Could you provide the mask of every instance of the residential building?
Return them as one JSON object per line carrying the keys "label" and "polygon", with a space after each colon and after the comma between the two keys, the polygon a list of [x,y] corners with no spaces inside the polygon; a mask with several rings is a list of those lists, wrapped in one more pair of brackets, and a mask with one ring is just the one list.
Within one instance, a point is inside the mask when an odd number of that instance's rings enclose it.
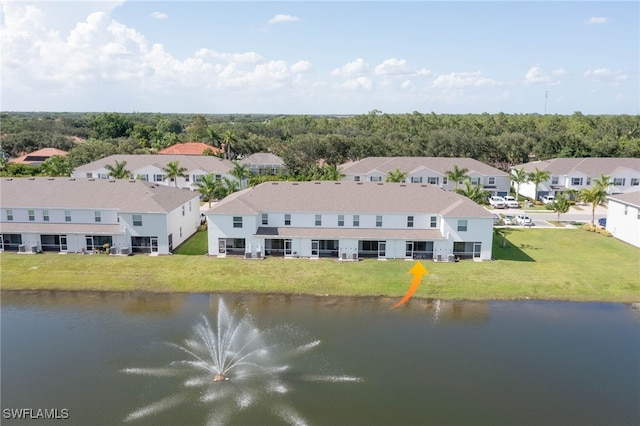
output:
{"label": "residential building", "polygon": [[640,190],[608,197],[608,203],[606,229],[613,234],[613,236],[636,247],[640,247]]}
{"label": "residential building", "polygon": [[[166,155],[157,154],[153,155],[113,155],[73,169],[72,176],[79,178],[94,178],[105,179],[109,178],[109,172],[106,168],[107,165],[113,165],[117,162],[127,161],[125,168],[131,172],[131,177],[138,180],[147,181],[162,185],[167,185],[196,190],[196,183],[200,181],[204,175],[214,174],[217,180],[223,177],[238,180],[229,173],[233,170],[233,163],[227,160],[223,160],[213,156],[189,155]],[[187,169],[185,173],[186,177],[177,177],[177,185],[172,179],[166,178],[166,173],[163,169],[172,161],[178,161],[178,165]]]}
{"label": "residential building", "polygon": [[418,258],[444,260],[456,257],[490,261],[493,235],[493,214],[467,198],[432,185],[422,184],[343,182],[322,181],[318,182],[267,182],[229,195],[207,212],[209,255],[220,256],[231,254],[258,257],[269,255],[292,257],[331,257],[348,260],[368,257],[382,259],[411,259]]}
{"label": "residential building", "polygon": [[221,148],[211,146],[201,142],[187,142],[185,143],[181,143],[175,144],[159,151],[158,150],[158,154],[167,155],[204,155],[204,152],[208,150],[211,151],[211,155],[224,154]]}
{"label": "residential building", "polygon": [[498,169],[471,158],[425,157],[368,157],[361,160],[339,165],[344,181],[367,182],[384,182],[388,174],[398,169],[408,174],[405,180],[407,183],[430,184],[452,192],[457,184],[448,180],[447,172],[453,170],[456,165],[459,169],[467,169],[467,174],[472,184],[481,185],[492,195],[504,196],[509,194],[509,174]]}
{"label": "residential building", "polygon": [[592,157],[588,158],[557,158],[549,160],[530,162],[512,167],[512,172],[521,168],[528,173],[533,173],[536,169],[548,172],[550,176],[549,180],[539,183],[537,194],[535,194],[535,184],[531,182],[520,184],[520,195],[538,200],[544,196],[561,194],[569,190],[579,191],[585,188],[592,188],[595,180],[602,175],[611,176],[610,185],[607,190],[609,194],[625,193],[640,190],[640,158],[613,158]]}
{"label": "residential building", "polygon": [[21,164],[30,165],[40,165],[49,158],[53,156],[67,156],[67,152],[59,149],[53,148],[43,148],[36,151],[21,156],[13,159],[9,160],[9,163]]}
{"label": "residential building", "polygon": [[254,153],[238,161],[239,164],[248,166],[251,173],[255,175],[260,174],[275,175],[284,172],[286,168],[284,161],[279,157],[270,153]]}
{"label": "residential building", "polygon": [[0,250],[36,252],[43,251],[70,252],[91,252],[102,249],[107,243],[113,253],[147,253],[168,254],[196,231],[200,222],[199,197],[193,192],[137,180],[123,180],[60,178],[3,178],[0,182]]}

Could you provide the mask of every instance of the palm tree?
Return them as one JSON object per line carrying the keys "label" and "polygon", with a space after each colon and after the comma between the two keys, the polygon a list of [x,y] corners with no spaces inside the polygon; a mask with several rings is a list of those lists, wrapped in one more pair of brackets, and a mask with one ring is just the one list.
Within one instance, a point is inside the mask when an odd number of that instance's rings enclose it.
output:
{"label": "palm tree", "polygon": [[386,182],[404,182],[406,179],[408,175],[409,174],[405,172],[400,169],[401,168],[396,168],[395,170],[388,173],[386,178]]}
{"label": "palm tree", "polygon": [[232,146],[237,140],[237,139],[234,133],[230,130],[226,130],[223,135],[222,137],[222,141],[224,146],[225,152],[225,158],[228,160],[232,159],[231,158],[231,154]]}
{"label": "palm tree", "polygon": [[463,195],[475,202],[479,204],[484,203],[487,199],[490,193],[483,188],[482,186],[478,185],[473,185],[469,179],[464,180],[464,188],[459,188],[454,191],[457,193]]}
{"label": "palm tree", "polygon": [[456,165],[454,165],[453,169],[445,172],[446,176],[450,181],[454,181],[454,191],[458,191],[458,182],[466,181],[468,178],[467,172],[470,171],[466,168],[460,168]]}
{"label": "palm tree", "polygon": [[215,181],[214,188],[214,197],[219,200],[224,198],[231,193],[235,192],[239,189],[237,180],[232,180],[224,176],[223,178]]}
{"label": "palm tree", "polygon": [[124,160],[120,162],[116,160],[114,165],[106,165],[105,168],[109,171],[109,175],[115,179],[124,179],[128,178],[131,174],[131,172],[125,168],[127,163],[128,162]]}
{"label": "palm tree", "polygon": [[560,214],[564,214],[568,211],[570,206],[569,201],[564,195],[558,195],[555,201],[547,204],[546,208],[552,210],[557,213],[557,221],[560,222]]}
{"label": "palm tree", "polygon": [[592,226],[595,226],[595,210],[596,206],[601,204],[605,202],[607,198],[607,194],[605,189],[598,185],[596,185],[591,188],[584,188],[580,191],[579,195],[579,199],[584,202],[592,204]]}
{"label": "palm tree", "polygon": [[230,173],[233,176],[240,182],[241,189],[244,189],[246,187],[248,179],[252,176],[252,174],[249,168],[246,164],[240,164],[234,161],[234,167]]}
{"label": "palm tree", "polygon": [[162,168],[166,175],[166,177],[174,181],[174,186],[177,187],[177,177],[186,177],[185,172],[188,170],[184,167],[179,167],[179,160],[175,160],[167,163],[166,167]]}
{"label": "palm tree", "polygon": [[344,176],[336,165],[324,165],[321,170],[322,174],[322,180],[337,181],[341,180]]}
{"label": "palm tree", "polygon": [[534,201],[538,199],[538,187],[540,183],[549,180],[550,176],[550,172],[536,168],[535,171],[528,174],[528,180],[533,183],[534,183],[535,187],[534,196]]}
{"label": "palm tree", "polygon": [[46,176],[69,176],[71,170],[67,158],[59,155],[55,155],[48,158],[42,163],[41,170]]}
{"label": "palm tree", "polygon": [[609,193],[609,187],[611,184],[611,176],[602,174],[601,173],[600,178],[594,180],[593,182],[594,186],[597,186],[603,189],[604,189],[607,194]]}
{"label": "palm tree", "polygon": [[520,185],[529,181],[529,176],[527,172],[523,169],[514,169],[510,176],[511,181],[516,185],[516,200],[518,199],[520,192]]}
{"label": "palm tree", "polygon": [[208,126],[210,127],[207,127],[206,134],[205,143],[213,147],[221,148],[220,147],[220,145],[223,138],[221,134],[216,127],[212,126]]}
{"label": "palm tree", "polygon": [[211,202],[215,195],[216,187],[216,182],[215,175],[212,173],[205,175],[201,176],[201,180],[194,184],[198,192],[203,195],[203,200],[209,202],[209,208],[211,208]]}

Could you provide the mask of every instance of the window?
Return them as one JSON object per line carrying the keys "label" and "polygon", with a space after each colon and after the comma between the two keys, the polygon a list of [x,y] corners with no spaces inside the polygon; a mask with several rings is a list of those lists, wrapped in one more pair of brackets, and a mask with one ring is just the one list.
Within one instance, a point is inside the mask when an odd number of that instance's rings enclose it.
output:
{"label": "window", "polygon": [[143,181],[148,181],[148,175],[146,174],[140,174],[138,175],[137,175],[136,179]]}
{"label": "window", "polygon": [[108,179],[109,175],[104,173],[98,173],[98,178],[101,179]]}
{"label": "window", "polygon": [[495,185],[495,177],[488,177],[488,179],[487,184],[490,185]]}
{"label": "window", "polygon": [[192,210],[192,205],[190,200],[188,204],[189,208],[189,212],[193,211]]}
{"label": "window", "polygon": [[165,178],[163,174],[154,174],[154,182],[163,182]]}
{"label": "window", "polygon": [[376,218],[376,227],[382,227],[382,217],[381,215],[377,215]]}
{"label": "window", "polygon": [[47,210],[43,210],[42,213],[43,217],[43,221],[45,222],[49,222],[50,218],[49,215],[49,211]]}
{"label": "window", "polygon": [[262,225],[268,225],[268,214],[266,213],[262,213],[261,217],[261,221]]}
{"label": "window", "polygon": [[291,225],[291,215],[289,214],[285,214],[284,217],[284,222],[285,226],[287,226]]}
{"label": "window", "polygon": [[322,219],[321,215],[315,215],[315,226],[321,226],[322,224]]}
{"label": "window", "polygon": [[422,183],[422,177],[420,176],[412,176],[410,181],[412,182],[410,183]]}
{"label": "window", "polygon": [[587,177],[586,180],[586,185],[591,185],[591,177]]}
{"label": "window", "polygon": [[65,210],[64,215],[65,213],[65,222],[71,222],[71,212],[69,210]]}
{"label": "window", "polygon": [[382,177],[380,176],[371,176],[370,179],[371,182],[380,182],[382,181]]}
{"label": "window", "polygon": [[13,221],[13,211],[11,209],[7,209],[6,212],[7,221]]}
{"label": "window", "polygon": [[638,178],[631,178],[630,186],[639,186],[640,184],[640,179]]}
{"label": "window", "polygon": [[448,179],[445,175],[443,178],[443,185],[446,185],[448,183]]}
{"label": "window", "polygon": [[233,219],[233,227],[236,228],[242,228],[243,226],[243,218],[240,216],[234,216]]}
{"label": "window", "polygon": [[613,181],[613,185],[616,186],[624,186],[625,184],[625,178],[614,178]]}
{"label": "window", "polygon": [[185,207],[186,206],[182,205],[182,216],[185,216]]}
{"label": "window", "polygon": [[86,174],[87,179],[88,178],[93,178],[93,173],[89,172]]}
{"label": "window", "polygon": [[354,180],[355,182],[359,182],[360,180],[360,176],[354,176]]}
{"label": "window", "polygon": [[190,178],[188,174],[187,173],[184,177],[186,182],[189,182],[190,180]]}
{"label": "window", "polygon": [[437,226],[437,216],[431,216],[430,219],[430,227],[432,228],[436,228]]}
{"label": "window", "polygon": [[465,232],[467,231],[468,221],[466,220],[461,220],[463,219],[459,220],[458,219],[457,231],[461,232]]}
{"label": "window", "polygon": [[142,215],[140,215],[134,214],[132,218],[133,220],[133,226],[142,226]]}
{"label": "window", "polygon": [[414,225],[414,216],[408,216],[407,219],[407,226],[408,228],[412,228]]}
{"label": "window", "polygon": [[478,177],[474,177],[476,178],[471,178],[470,180],[472,185],[476,185],[476,186],[480,185],[480,178]]}
{"label": "window", "polygon": [[99,211],[95,211],[94,214],[94,221],[97,222],[101,222],[101,212]]}
{"label": "window", "polygon": [[31,221],[35,221],[35,211],[33,210],[28,210],[28,220]]}
{"label": "window", "polygon": [[574,186],[581,186],[582,184],[582,178],[578,178],[575,177],[571,178],[571,185]]}
{"label": "window", "polygon": [[343,227],[344,225],[344,215],[338,215],[338,225],[339,227]]}
{"label": "window", "polygon": [[628,213],[628,206],[625,206],[624,209],[624,215],[627,215]]}
{"label": "window", "polygon": [[559,183],[559,177],[557,176],[552,176],[551,179],[551,185],[558,185]]}
{"label": "window", "polygon": [[353,215],[353,219],[352,224],[353,227],[359,227],[360,221],[359,215]]}
{"label": "window", "polygon": [[182,227],[179,227],[179,235],[182,239]]}
{"label": "window", "polygon": [[433,185],[437,185],[439,182],[439,177],[428,177],[427,179],[427,183]]}

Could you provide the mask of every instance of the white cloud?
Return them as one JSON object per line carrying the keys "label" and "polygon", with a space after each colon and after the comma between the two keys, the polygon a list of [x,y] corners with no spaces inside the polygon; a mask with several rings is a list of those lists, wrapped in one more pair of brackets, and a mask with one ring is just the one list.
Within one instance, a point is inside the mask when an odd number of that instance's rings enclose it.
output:
{"label": "white cloud", "polygon": [[612,85],[617,85],[624,81],[628,79],[627,75],[618,70],[614,70],[607,68],[597,68],[599,69],[588,70],[583,74],[584,78],[589,81],[600,82],[600,81],[609,83]]}
{"label": "white cloud", "polygon": [[562,68],[554,70],[550,73],[543,72],[539,66],[532,66],[528,71],[524,78],[525,83],[530,84],[547,84],[552,85],[560,83],[560,78],[566,75],[566,71]]}
{"label": "white cloud", "polygon": [[168,17],[169,16],[165,13],[157,11],[154,11],[150,16],[155,19],[161,20],[163,19],[167,19]]}
{"label": "white cloud", "polygon": [[497,86],[501,84],[494,80],[482,76],[480,71],[470,72],[453,73],[446,75],[440,75],[434,79],[432,85],[436,88],[444,88],[448,89],[452,88],[475,87]]}
{"label": "white cloud", "polygon": [[267,22],[271,25],[282,23],[299,21],[299,18],[295,16],[284,14],[277,14]]}
{"label": "white cloud", "polygon": [[292,73],[296,73],[295,74],[308,72],[312,68],[312,64],[308,61],[304,60],[301,60],[292,65],[290,69]]}
{"label": "white cloud", "polygon": [[401,75],[408,74],[412,73],[412,72],[408,65],[406,60],[402,59],[391,58],[384,61],[373,69],[376,75]]}
{"label": "white cloud", "polygon": [[349,79],[343,83],[340,87],[351,90],[365,90],[367,91],[372,89],[373,83],[371,79],[363,76],[360,76],[355,78]]}
{"label": "white cloud", "polygon": [[331,73],[331,75],[336,76],[346,76],[344,77],[355,76],[365,74],[368,70],[369,65],[361,58],[358,58],[354,61],[346,64],[339,68],[334,69]]}
{"label": "white cloud", "polygon": [[606,24],[611,22],[610,18],[604,17],[591,17],[585,21],[585,24],[590,25]]}

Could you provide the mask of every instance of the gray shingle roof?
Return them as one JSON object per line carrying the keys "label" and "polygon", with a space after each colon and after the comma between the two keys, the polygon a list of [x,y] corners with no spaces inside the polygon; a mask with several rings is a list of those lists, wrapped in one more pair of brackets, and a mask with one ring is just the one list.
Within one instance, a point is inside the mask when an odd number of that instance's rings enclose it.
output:
{"label": "gray shingle roof", "polygon": [[400,214],[423,213],[435,213],[450,217],[492,217],[491,213],[479,205],[465,197],[455,193],[443,190],[436,186],[420,184],[340,182],[324,181],[320,182],[268,182],[232,194],[215,205],[208,213],[215,214],[255,214],[261,212],[275,212],[360,213],[395,213]]}
{"label": "gray shingle roof", "polygon": [[277,165],[284,166],[284,161],[279,157],[271,153],[254,153],[237,162],[240,164],[255,165]]}
{"label": "gray shingle roof", "polygon": [[613,195],[608,197],[613,200],[620,202],[624,204],[636,206],[636,207],[640,207],[640,191],[629,192],[629,193]]}
{"label": "gray shingle roof", "polygon": [[620,158],[590,157],[588,158],[557,158],[548,160],[531,162],[514,166],[513,169],[524,169],[527,173],[534,172],[536,168],[543,171],[548,171],[553,175],[569,175],[573,172],[579,172],[589,176],[597,176],[601,174],[610,175],[620,168],[628,168],[640,172],[640,158]]}
{"label": "gray shingle roof", "polygon": [[427,168],[435,171],[443,175],[448,171],[452,170],[456,165],[460,168],[466,168],[471,172],[476,172],[482,175],[491,176],[507,176],[507,173],[498,169],[471,158],[437,157],[368,157],[361,160],[344,164],[340,166],[342,173],[349,174],[367,174],[376,170],[384,173],[388,173],[398,169],[411,174],[421,168]]}
{"label": "gray shingle roof", "polygon": [[73,171],[90,172],[98,169],[103,168],[107,165],[113,165],[117,162],[127,161],[126,169],[132,172],[143,167],[150,165],[154,165],[160,168],[166,167],[167,163],[177,160],[180,167],[185,167],[189,171],[199,169],[209,173],[228,174],[233,168],[233,164],[227,160],[222,160],[214,156],[190,155],[149,154],[148,154],[141,155],[113,155],[78,167]]}
{"label": "gray shingle roof", "polygon": [[197,193],[184,189],[175,188],[143,181],[67,178],[1,178],[0,183],[0,204],[5,208],[38,208],[61,209],[93,209],[116,210],[127,212],[152,213],[163,213],[171,211],[183,204],[198,197]]}

